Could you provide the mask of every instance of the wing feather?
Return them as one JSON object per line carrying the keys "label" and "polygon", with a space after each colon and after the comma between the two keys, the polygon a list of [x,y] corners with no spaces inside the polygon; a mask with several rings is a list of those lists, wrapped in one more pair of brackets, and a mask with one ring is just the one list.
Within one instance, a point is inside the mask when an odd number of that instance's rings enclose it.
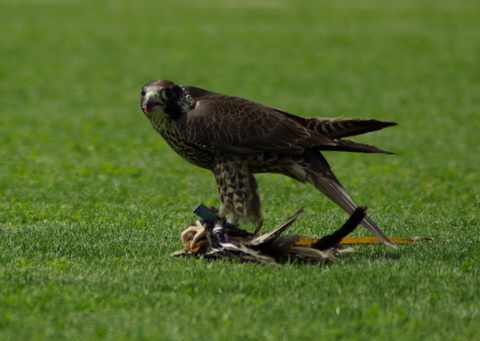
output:
{"label": "wing feather", "polygon": [[234,97],[207,92],[198,97],[194,108],[187,114],[178,119],[177,126],[181,135],[190,142],[211,148],[246,155],[258,155],[266,151],[281,152],[287,154],[301,154],[306,147],[321,145],[335,145],[334,140],[328,137],[313,133],[299,123],[280,113],[262,105],[246,100]]}
{"label": "wing feather", "polygon": [[372,119],[314,118],[309,119],[290,114],[272,107],[263,105],[241,98],[217,93],[194,87],[184,87],[195,102],[195,107],[186,115],[179,118],[177,125],[180,133],[187,141],[205,147],[246,156],[259,155],[267,151],[293,155],[303,153],[306,148],[314,147],[314,149],[372,153],[391,153],[372,146],[344,139],[346,137],[366,133],[397,124],[390,122],[384,122]]}

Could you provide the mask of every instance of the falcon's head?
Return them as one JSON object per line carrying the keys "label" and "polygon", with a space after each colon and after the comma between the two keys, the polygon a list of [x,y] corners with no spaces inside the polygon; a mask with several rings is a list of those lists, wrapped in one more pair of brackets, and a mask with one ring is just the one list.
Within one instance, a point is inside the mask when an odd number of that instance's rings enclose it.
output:
{"label": "falcon's head", "polygon": [[193,108],[193,101],[188,92],[180,86],[170,81],[162,80],[155,80],[145,84],[142,88],[140,102],[141,108],[145,115],[149,118],[159,114],[165,114],[172,119],[176,119],[182,115],[187,113]]}

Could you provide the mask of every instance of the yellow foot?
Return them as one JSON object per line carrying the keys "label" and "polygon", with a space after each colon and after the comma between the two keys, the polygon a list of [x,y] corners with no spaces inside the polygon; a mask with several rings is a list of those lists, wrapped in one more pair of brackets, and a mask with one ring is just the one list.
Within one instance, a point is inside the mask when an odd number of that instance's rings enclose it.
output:
{"label": "yellow foot", "polygon": [[194,225],[191,225],[181,233],[181,237],[182,243],[186,249],[193,252],[197,252],[202,244],[204,239],[206,238],[206,231],[204,225],[201,224],[200,221],[196,221]]}

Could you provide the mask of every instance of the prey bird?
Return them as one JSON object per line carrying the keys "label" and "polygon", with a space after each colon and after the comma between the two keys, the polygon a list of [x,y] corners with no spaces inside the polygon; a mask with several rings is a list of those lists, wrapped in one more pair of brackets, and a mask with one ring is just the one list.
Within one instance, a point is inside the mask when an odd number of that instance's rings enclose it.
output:
{"label": "prey bird", "polygon": [[[195,165],[213,172],[218,188],[220,199],[219,218],[228,217],[227,223],[235,225],[239,222],[257,225],[257,233],[262,224],[261,206],[253,173],[274,173],[286,175],[303,183],[307,182],[312,184],[350,215],[359,207],[333,173],[321,151],[339,151],[394,154],[370,145],[356,142],[345,138],[385,128],[397,124],[372,119],[316,118],[304,118],[242,98],[217,93],[191,86],[181,86],[166,80],[153,80],[142,87],[140,101],[141,109],[150,121],[153,127],[180,156]],[[394,246],[378,226],[366,215],[361,223],[375,236],[387,245]]]}

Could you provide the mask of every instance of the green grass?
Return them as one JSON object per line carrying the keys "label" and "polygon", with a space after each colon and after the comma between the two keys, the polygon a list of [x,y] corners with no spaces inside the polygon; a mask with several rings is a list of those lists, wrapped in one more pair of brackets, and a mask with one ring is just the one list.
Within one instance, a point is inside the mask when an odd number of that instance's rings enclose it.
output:
{"label": "green grass", "polygon": [[[471,340],[480,336],[479,241],[480,175],[479,171],[480,119],[479,6],[476,1],[339,1],[323,4],[304,0],[180,1],[34,1],[0,0],[0,288],[0,340],[309,340]],[[290,263],[281,268],[246,263],[169,258],[169,253],[180,247],[179,231],[195,219],[190,210],[199,203],[218,204],[213,176],[182,161],[152,129],[138,107],[139,86],[157,77],[256,100],[300,115],[366,117],[395,121],[401,125],[358,139],[398,153],[394,156],[327,153],[334,171],[361,205],[369,205],[371,215],[389,236],[429,236],[435,242],[401,246],[397,252],[382,246],[362,246],[333,266]],[[280,176],[260,175],[259,179],[267,230],[305,203],[308,208],[292,228],[296,232],[319,236],[338,228],[347,217],[313,188]],[[368,235],[363,229],[354,234]]]}

